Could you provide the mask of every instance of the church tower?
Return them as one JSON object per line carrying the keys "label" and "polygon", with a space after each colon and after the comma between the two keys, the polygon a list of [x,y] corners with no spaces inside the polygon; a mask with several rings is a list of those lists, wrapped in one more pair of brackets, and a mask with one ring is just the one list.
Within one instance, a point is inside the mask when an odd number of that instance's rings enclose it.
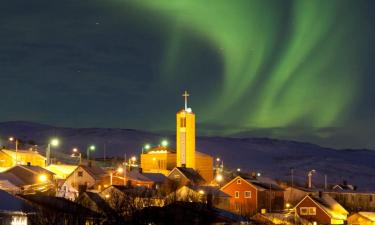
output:
{"label": "church tower", "polygon": [[176,136],[177,158],[177,167],[186,167],[196,169],[196,164],[195,141],[195,115],[190,108],[187,107],[187,99],[189,95],[186,90],[183,95],[185,99],[185,108],[176,113]]}

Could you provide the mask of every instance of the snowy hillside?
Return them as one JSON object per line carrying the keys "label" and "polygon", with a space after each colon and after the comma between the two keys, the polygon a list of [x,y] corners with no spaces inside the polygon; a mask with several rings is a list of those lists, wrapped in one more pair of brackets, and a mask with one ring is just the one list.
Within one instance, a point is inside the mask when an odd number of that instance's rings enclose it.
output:
{"label": "snowy hillside", "polygon": [[[311,144],[291,141],[276,140],[264,138],[242,138],[202,137],[197,139],[197,149],[213,156],[223,158],[225,167],[234,168],[239,168],[243,170],[260,172],[265,175],[285,180],[290,180],[290,169],[294,168],[295,179],[301,183],[305,183],[307,171],[314,169],[318,172],[314,177],[315,183],[322,183],[325,173],[328,177],[328,183],[332,184],[346,180],[364,190],[375,190],[375,151],[367,150],[338,150],[326,148]],[[38,145],[41,151],[45,150],[45,145],[51,137],[59,137],[61,141],[61,146],[53,151],[69,153],[74,146],[84,150],[88,145],[95,144],[98,148],[93,155],[97,157],[103,157],[105,148],[106,156],[123,156],[125,152],[129,155],[140,154],[143,144],[148,143],[156,145],[164,138],[168,139],[172,147],[174,147],[174,136],[164,136],[147,132],[127,129],[86,128],[82,129],[57,127],[27,122],[2,122],[0,126],[0,145],[11,146],[12,144],[7,141],[7,137],[16,136],[25,142],[33,141]]]}

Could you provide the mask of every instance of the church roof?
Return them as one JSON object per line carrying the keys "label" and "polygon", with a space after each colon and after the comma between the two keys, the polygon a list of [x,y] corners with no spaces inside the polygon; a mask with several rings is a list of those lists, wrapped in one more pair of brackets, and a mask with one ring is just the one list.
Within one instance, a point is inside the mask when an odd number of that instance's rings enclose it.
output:
{"label": "church roof", "polygon": [[173,153],[177,152],[173,149],[169,147],[161,146],[155,146],[157,147],[153,147],[146,151],[144,152],[147,153]]}
{"label": "church roof", "polygon": [[185,177],[191,181],[196,184],[201,183],[205,181],[201,175],[195,170],[193,168],[181,167],[176,167],[176,169],[180,171]]}
{"label": "church roof", "polygon": [[160,173],[141,173],[138,171],[130,171],[127,175],[130,179],[134,179],[135,180],[148,182],[161,183],[165,181],[167,179],[166,176]]}

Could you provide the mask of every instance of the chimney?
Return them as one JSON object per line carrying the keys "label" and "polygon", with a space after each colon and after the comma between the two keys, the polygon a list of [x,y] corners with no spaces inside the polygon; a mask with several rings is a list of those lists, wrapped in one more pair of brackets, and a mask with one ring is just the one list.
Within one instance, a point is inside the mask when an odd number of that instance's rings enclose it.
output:
{"label": "chimney", "polygon": [[140,173],[144,172],[143,171],[141,167],[138,168],[139,172]]}
{"label": "chimney", "polygon": [[31,166],[31,162],[27,162],[27,166]]}
{"label": "chimney", "polygon": [[322,198],[323,193],[321,192],[323,191],[319,191],[318,194],[319,194],[319,198]]}
{"label": "chimney", "polygon": [[186,164],[181,164],[181,167],[186,168]]}

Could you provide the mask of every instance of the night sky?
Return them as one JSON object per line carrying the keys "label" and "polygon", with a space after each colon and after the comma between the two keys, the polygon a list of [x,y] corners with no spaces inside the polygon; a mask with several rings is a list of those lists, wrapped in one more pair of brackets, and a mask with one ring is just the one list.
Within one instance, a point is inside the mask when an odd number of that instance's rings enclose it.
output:
{"label": "night sky", "polygon": [[98,127],[131,128],[160,132],[174,132],[175,113],[183,106],[182,92],[186,89],[191,93],[189,104],[197,115],[198,134],[205,135],[252,137],[268,137],[306,141],[332,147],[349,148],[375,148],[375,88],[375,1],[316,0],[276,1],[252,0],[78,0],[2,0],[0,4],[0,74],[1,94],[0,121],[23,120],[70,127]]}

